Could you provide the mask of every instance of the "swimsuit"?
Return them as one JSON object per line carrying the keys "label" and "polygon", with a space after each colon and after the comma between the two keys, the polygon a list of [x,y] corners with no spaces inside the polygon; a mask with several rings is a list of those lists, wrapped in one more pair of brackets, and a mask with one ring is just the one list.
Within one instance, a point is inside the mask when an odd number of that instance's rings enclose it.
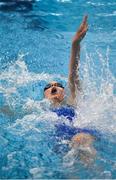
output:
{"label": "swimsuit", "polygon": [[55,126],[56,126],[56,133],[58,137],[62,137],[64,139],[69,139],[69,140],[75,135],[79,133],[86,133],[94,136],[97,137],[100,135],[98,131],[94,129],[84,128],[78,128],[73,126],[73,121],[78,119],[77,118],[76,116],[74,107],[66,105],[67,106],[62,106],[57,108],[53,108],[52,111],[54,112],[60,117],[62,116],[66,118],[66,119],[65,123],[64,121],[62,121],[61,117],[60,119]]}

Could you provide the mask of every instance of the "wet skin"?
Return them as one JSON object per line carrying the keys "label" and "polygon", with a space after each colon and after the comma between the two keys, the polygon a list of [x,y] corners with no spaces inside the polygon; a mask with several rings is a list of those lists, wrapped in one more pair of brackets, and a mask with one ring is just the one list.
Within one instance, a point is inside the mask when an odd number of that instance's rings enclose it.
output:
{"label": "wet skin", "polygon": [[58,83],[55,81],[54,81],[50,83],[51,85],[51,87],[45,90],[44,93],[45,98],[49,99],[54,105],[59,104],[64,100],[65,92],[64,88],[58,87]]}

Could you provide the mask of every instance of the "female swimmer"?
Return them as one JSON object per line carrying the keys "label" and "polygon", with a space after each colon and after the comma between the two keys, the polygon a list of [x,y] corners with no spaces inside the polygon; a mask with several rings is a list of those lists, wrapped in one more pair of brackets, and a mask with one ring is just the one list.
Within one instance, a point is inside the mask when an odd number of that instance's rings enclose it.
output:
{"label": "female swimmer", "polygon": [[[60,83],[55,81],[53,82],[51,82],[45,86],[44,91],[44,97],[51,101],[52,107],[52,111],[57,113],[56,114],[59,116],[65,116],[70,122],[74,120],[75,118],[74,119],[75,114],[74,107],[76,104],[76,92],[78,92],[80,88],[78,70],[79,70],[80,52],[80,43],[85,36],[88,29],[87,16],[85,16],[82,22],[73,39],[72,42],[71,56],[70,59],[69,68],[68,83],[70,91],[70,97],[67,98],[67,101],[63,100],[65,99],[65,90],[64,86]],[[57,125],[57,130],[58,134],[66,135],[65,136],[65,137],[69,137],[73,142],[73,146],[81,144],[81,145],[88,146],[92,144],[94,138],[93,137],[94,134],[92,130],[82,129],[67,126],[61,123]]]}

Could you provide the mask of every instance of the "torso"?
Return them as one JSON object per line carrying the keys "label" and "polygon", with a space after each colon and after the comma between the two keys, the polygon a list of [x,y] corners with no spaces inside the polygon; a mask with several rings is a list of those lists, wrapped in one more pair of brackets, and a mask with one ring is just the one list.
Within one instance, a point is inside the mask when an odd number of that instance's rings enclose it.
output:
{"label": "torso", "polygon": [[[73,126],[73,122],[76,116],[75,109],[73,106],[65,105],[66,106],[61,106],[56,108],[52,108],[53,113],[54,112],[60,117],[58,122],[56,124],[56,133],[58,137],[59,135],[59,137],[64,139],[68,139],[72,138],[73,135],[75,135],[75,130],[77,129]],[[61,118],[62,116],[62,120]],[[64,120],[65,118],[65,122]]]}
{"label": "torso", "polygon": [[[58,122],[56,124],[56,132],[57,136],[61,138],[62,139],[66,139],[70,140],[73,136],[79,133],[85,133],[90,134],[96,137],[100,136],[99,132],[93,129],[87,128],[82,128],[74,127],[73,123],[76,119],[77,122],[78,119],[75,109],[73,106],[65,105],[66,106],[55,107],[57,108],[52,108],[53,113],[54,112],[60,117]],[[61,117],[66,119],[65,120],[65,122],[62,118],[61,120]]]}

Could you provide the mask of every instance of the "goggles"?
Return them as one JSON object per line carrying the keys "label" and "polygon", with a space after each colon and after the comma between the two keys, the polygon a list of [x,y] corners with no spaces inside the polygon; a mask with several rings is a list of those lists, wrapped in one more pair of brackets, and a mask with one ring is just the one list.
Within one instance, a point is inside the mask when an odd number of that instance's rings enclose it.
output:
{"label": "goggles", "polygon": [[44,92],[45,91],[53,86],[59,87],[64,89],[64,87],[61,83],[49,84],[51,83],[47,84],[44,88]]}

